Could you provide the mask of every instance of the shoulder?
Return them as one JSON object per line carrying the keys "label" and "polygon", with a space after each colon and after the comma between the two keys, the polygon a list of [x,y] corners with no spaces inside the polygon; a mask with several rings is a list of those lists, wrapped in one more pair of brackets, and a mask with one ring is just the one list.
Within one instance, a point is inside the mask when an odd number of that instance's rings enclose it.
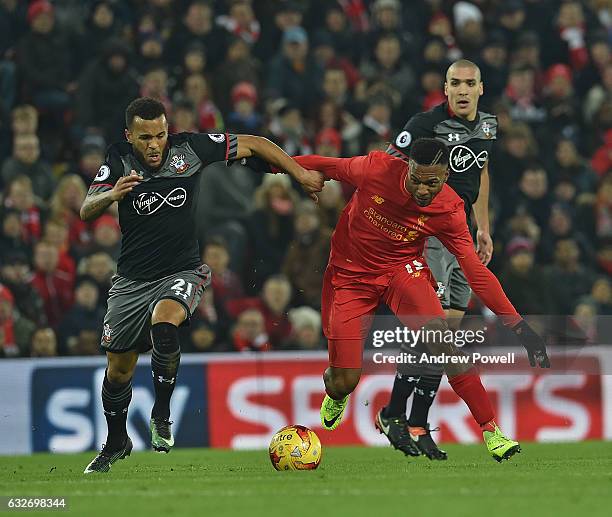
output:
{"label": "shoulder", "polygon": [[129,142],[125,141],[120,141],[122,142],[117,142],[110,145],[107,149],[107,156],[120,157],[129,156],[132,152],[132,146]]}
{"label": "shoulder", "polygon": [[495,115],[485,112],[478,111],[479,119],[479,131],[483,133],[483,136],[487,139],[496,139],[497,137],[498,123],[497,118]]}
{"label": "shoulder", "polygon": [[460,196],[456,193],[454,189],[449,186],[448,183],[445,183],[440,192],[436,198],[440,206],[444,208],[447,211],[452,213],[455,212],[460,212],[462,219],[464,216],[464,202]]}

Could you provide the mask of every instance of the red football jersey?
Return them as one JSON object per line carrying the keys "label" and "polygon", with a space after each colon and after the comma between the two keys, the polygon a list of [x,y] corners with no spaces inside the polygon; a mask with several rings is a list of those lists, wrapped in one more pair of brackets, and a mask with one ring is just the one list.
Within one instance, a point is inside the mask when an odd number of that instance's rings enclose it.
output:
{"label": "red football jersey", "polygon": [[357,188],[342,214],[332,237],[330,263],[348,270],[366,273],[380,273],[398,268],[415,269],[414,261],[425,263],[422,257],[426,238],[435,235],[456,258],[473,290],[486,305],[498,315],[513,316],[505,319],[508,324],[519,323],[520,317],[504,293],[496,277],[479,260],[465,219],[464,202],[446,183],[428,207],[419,207],[405,187],[408,164],[383,152],[375,151],[367,155],[350,158],[329,158],[313,155],[295,157],[296,161],[306,169],[318,170],[330,178],[350,183]]}

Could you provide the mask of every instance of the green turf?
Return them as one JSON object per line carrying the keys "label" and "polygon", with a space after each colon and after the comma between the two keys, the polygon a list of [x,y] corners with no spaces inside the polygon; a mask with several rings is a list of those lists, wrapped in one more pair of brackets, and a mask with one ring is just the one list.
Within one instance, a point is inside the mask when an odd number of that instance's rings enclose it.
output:
{"label": "green turf", "polygon": [[488,456],[483,445],[466,446],[448,445],[449,461],[432,463],[425,458],[409,459],[389,448],[326,447],[319,470],[306,472],[275,472],[265,451],[242,452],[200,449],[175,449],[168,456],[149,452],[137,453],[113,466],[112,473],[86,477],[81,473],[92,454],[62,455],[37,454],[27,457],[0,457],[0,495],[66,496],[71,510],[57,514],[112,517],[149,515],[264,516],[314,515],[318,517],[410,515],[415,516],[520,516],[611,515],[612,501],[612,443],[586,442],[575,444],[523,444],[523,453],[499,465]]}

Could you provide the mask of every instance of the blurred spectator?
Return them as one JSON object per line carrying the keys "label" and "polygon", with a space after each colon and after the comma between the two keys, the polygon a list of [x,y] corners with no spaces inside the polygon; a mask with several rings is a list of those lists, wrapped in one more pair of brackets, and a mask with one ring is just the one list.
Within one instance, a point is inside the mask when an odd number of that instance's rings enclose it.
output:
{"label": "blurred spectator", "polygon": [[501,96],[506,85],[508,72],[507,63],[508,54],[507,49],[507,43],[502,33],[497,31],[490,34],[484,44],[481,51],[481,57],[477,61],[480,67],[482,78],[485,84],[483,100],[488,101],[495,99]]}
{"label": "blurred spectator", "polygon": [[0,284],[0,355],[6,357],[13,357],[23,355],[30,341],[30,337],[34,331],[36,327],[34,323],[21,316],[14,308],[14,296],[5,285]]}
{"label": "blurred spectator", "polygon": [[597,310],[598,314],[606,316],[612,316],[612,287],[610,279],[607,277],[599,277],[593,284],[590,295],[597,305]]}
{"label": "blurred spectator", "polygon": [[164,43],[161,35],[157,32],[150,32],[141,34],[136,56],[135,65],[140,73],[145,73],[150,70],[160,67],[164,68],[165,64],[162,59],[164,52]]}
{"label": "blurred spectator", "polygon": [[555,158],[553,169],[555,177],[558,181],[566,179],[571,181],[578,193],[587,192],[591,192],[595,189],[597,178],[589,166],[587,162],[579,153],[575,143],[570,139],[566,138],[562,138],[556,143]]}
{"label": "blurred spectator", "polygon": [[169,97],[168,80],[168,74],[166,70],[163,66],[159,65],[160,66],[154,66],[146,71],[143,75],[139,95],[145,97],[151,97],[162,103],[165,107],[167,116],[171,118],[172,105]]}
{"label": "blurred spectator", "polygon": [[526,11],[522,1],[520,0],[506,0],[500,4],[497,12],[500,28],[503,32],[506,40],[514,47],[515,39],[523,28],[526,20]]}
{"label": "blurred spectator", "polygon": [[612,60],[602,68],[602,81],[593,86],[588,92],[583,105],[585,121],[591,123],[596,113],[601,107],[606,99],[612,98]]}
{"label": "blurred spectator", "polygon": [[572,238],[557,240],[554,253],[554,263],[545,269],[546,281],[553,303],[554,314],[572,314],[577,300],[581,296],[589,293],[595,278],[593,272],[582,264],[580,260],[580,250],[576,242]]}
{"label": "blurred spectator", "polygon": [[[333,157],[335,156],[339,157],[345,155],[357,155],[360,151],[358,137],[362,130],[361,125],[348,111],[344,110],[332,100],[325,100],[319,105],[318,112],[315,122],[315,128],[317,132],[315,138],[315,152],[321,155]],[[317,149],[323,140],[329,140],[329,138],[323,138],[324,134],[328,137],[339,133],[341,139],[339,149],[335,146],[331,150],[328,146],[323,153]],[[326,154],[331,151],[335,150],[337,154]],[[328,130],[332,130],[331,134]]]}
{"label": "blurred spectator", "polygon": [[209,240],[205,246],[202,259],[204,263],[210,267],[212,273],[211,288],[214,294],[215,302],[220,305],[225,309],[228,301],[239,298],[244,297],[244,291],[239,276],[228,268],[230,258],[227,245],[224,239],[220,237],[214,237]]}
{"label": "blurred spectator", "polygon": [[313,40],[313,54],[316,60],[323,69],[327,70],[331,68],[338,68],[342,69],[345,75],[349,89],[354,89],[361,79],[360,73],[355,65],[348,59],[338,54],[333,44],[333,37],[329,34],[324,32],[317,34]]}
{"label": "blurred spectator", "polygon": [[281,106],[276,115],[272,120],[269,126],[272,140],[285,150],[288,155],[303,155],[312,153],[312,147],[305,128],[302,115],[297,106],[289,104],[285,104]]}
{"label": "blurred spectator", "polygon": [[326,5],[325,10],[322,14],[323,23],[321,28],[317,29],[314,33],[314,39],[328,38],[334,51],[339,55],[348,57],[353,59],[359,56],[359,46],[355,44],[355,35],[350,26],[346,15],[339,3],[332,1]]}
{"label": "blurred spectator", "polygon": [[[32,189],[32,183],[27,176],[19,175],[10,182],[7,188],[4,203],[5,208],[17,211],[19,214],[21,225],[21,239],[23,243],[30,246],[42,237],[41,216],[41,211],[35,202],[34,195]],[[17,235],[11,234],[12,239]],[[10,228],[15,230],[14,225]]]}
{"label": "blurred spectator", "polygon": [[12,208],[6,208],[2,210],[2,225],[0,235],[0,258],[3,258],[13,253],[19,253],[30,258],[31,255],[31,247],[24,239],[24,226],[22,222],[20,211]]}
{"label": "blurred spectator", "polygon": [[85,136],[81,142],[80,149],[80,158],[77,167],[72,171],[80,177],[86,187],[90,185],[97,174],[105,158],[105,141],[101,136],[93,134]]}
{"label": "blurred spectator", "polygon": [[289,343],[283,348],[295,350],[316,350],[324,348],[324,343],[321,332],[321,317],[320,312],[309,307],[299,307],[289,311],[289,319],[291,323],[293,331]]}
{"label": "blurred spectator", "polygon": [[259,310],[253,308],[251,309],[246,309],[239,314],[237,322],[232,333],[232,340],[235,349],[240,352],[247,351],[263,352],[271,349],[270,340],[266,332],[264,318],[262,314]]}
{"label": "blurred spectator", "polygon": [[70,96],[76,89],[75,75],[74,54],[71,50],[73,44],[70,40],[68,33],[56,25],[53,5],[47,0],[35,0],[29,4],[27,15],[30,31],[25,34],[18,47],[17,54],[20,73],[28,95],[37,107],[62,112],[68,108],[71,100]]}
{"label": "blurred spectator", "polygon": [[15,306],[24,317],[33,322],[38,326],[46,325],[47,321],[43,301],[39,293],[31,284],[32,276],[32,272],[28,256],[18,251],[14,251],[10,253],[3,253],[3,257],[0,263],[0,283],[9,289],[14,298]]}
{"label": "blurred spectator", "polygon": [[30,357],[54,357],[58,355],[57,342],[56,336],[54,330],[48,327],[45,327],[35,330],[30,341]]}
{"label": "blurred spectator", "polygon": [[374,51],[374,59],[369,62],[364,62],[361,68],[362,77],[371,84],[375,82],[384,84],[385,88],[384,93],[392,98],[399,96],[398,102],[395,102],[396,106],[401,100],[401,96],[412,89],[416,83],[414,72],[402,59],[402,51],[399,39],[395,34],[383,34],[376,43]]}
{"label": "blurred spectator", "polygon": [[228,120],[228,129],[234,133],[241,134],[254,134],[261,133],[263,121],[262,115],[256,111],[256,107],[258,99],[255,87],[252,83],[244,82],[240,82],[233,87],[231,93],[232,103],[233,109],[229,115]]}
{"label": "blurred spectator", "polygon": [[279,174],[269,174],[264,177],[262,185],[255,191],[255,209],[248,221],[252,243],[253,284],[256,291],[261,287],[265,279],[279,271],[283,262],[288,247],[293,237],[294,213],[295,207],[298,201],[298,194],[292,187],[288,176]]}
{"label": "blurred spectator", "polygon": [[116,265],[108,254],[104,252],[97,252],[88,256],[79,264],[78,273],[90,276],[94,279],[98,286],[100,294],[105,301],[108,296],[108,292],[111,286],[111,279],[114,274],[116,269]]}
{"label": "blurred spectator", "polygon": [[589,63],[586,68],[582,70],[576,83],[578,92],[583,97],[592,87],[603,82],[603,77],[606,67],[611,64],[611,57],[610,45],[604,32],[599,32],[589,36],[588,40],[589,56]]}
{"label": "blurred spectator", "polygon": [[230,5],[228,15],[219,16],[216,21],[219,26],[223,28],[228,32],[241,38],[246,42],[251,45],[255,44],[260,37],[261,27],[254,15],[250,0],[233,0]]}
{"label": "blurred spectator", "polygon": [[74,260],[70,253],[70,244],[68,239],[69,233],[67,223],[60,219],[48,219],[44,226],[43,241],[50,244],[58,249],[59,255],[57,269],[68,274],[74,279],[76,272],[76,265]]}
{"label": "blurred spectator", "polygon": [[78,334],[74,348],[70,351],[75,355],[84,356],[91,355],[93,356],[101,354],[100,341],[100,333],[99,329],[95,330],[89,329],[83,329]]}
{"label": "blurred spectator", "polygon": [[220,341],[216,332],[210,325],[204,322],[197,322],[192,325],[191,331],[187,342],[181,339],[181,352],[197,352],[202,353],[206,352],[210,353],[215,352],[227,352],[233,350],[226,341]]}
{"label": "blurred spectator", "polygon": [[581,111],[580,106],[574,95],[571,70],[567,65],[561,64],[556,64],[548,69],[544,103],[548,114],[546,123],[547,127],[546,139],[542,139],[546,146],[550,141],[553,145],[561,134],[568,136],[580,136],[581,118]]}
{"label": "blurred spectator", "polygon": [[296,210],[295,217],[294,238],[289,247],[282,270],[289,280],[293,288],[293,305],[306,305],[316,308],[320,308],[323,276],[329,255],[331,232],[328,228],[322,227],[320,217],[316,207],[309,199],[300,203]]}
{"label": "blurred spectator", "polygon": [[361,104],[354,99],[349,89],[347,77],[345,70],[338,66],[332,66],[324,70],[322,86],[323,102],[330,102],[334,104],[336,108],[343,113],[349,113],[354,116],[361,114],[363,110]]}
{"label": "blurred spectator", "polygon": [[81,206],[85,198],[87,190],[83,181],[78,175],[68,174],[61,178],[50,202],[50,217],[66,224],[68,228],[67,243],[68,247],[82,249],[90,243],[91,237],[88,223],[82,221],[79,214]]}
{"label": "blurred spectator", "polygon": [[312,106],[315,100],[323,72],[317,62],[309,56],[308,35],[302,27],[293,27],[286,30],[283,35],[282,53],[272,59],[269,66],[267,85],[267,94],[271,99],[284,98],[302,109]]}
{"label": "blurred spectator", "polygon": [[[213,289],[207,288],[204,292],[200,303],[190,321],[190,326],[192,326],[194,331],[198,328],[204,327],[207,335],[212,341],[208,346],[206,350],[191,350],[194,351],[220,351],[225,347],[228,342],[228,337],[230,322],[230,318],[225,308],[222,304],[217,302]],[[207,342],[201,334],[199,337],[191,335],[190,339],[195,347],[202,347],[202,342]]]}
{"label": "blurred spectator", "polygon": [[506,293],[519,313],[528,315],[545,314],[551,314],[552,304],[546,282],[539,267],[534,262],[534,244],[524,237],[515,237],[506,245],[505,254],[508,263],[500,276],[500,281]]}
{"label": "blurred spectator", "polygon": [[74,303],[70,309],[64,314],[58,329],[59,344],[62,355],[73,355],[78,346],[79,340],[83,341],[81,332],[86,331],[94,332],[99,339],[104,316],[99,304],[99,289],[94,279],[86,276],[78,277],[75,283],[75,290]]}
{"label": "blurred spectator", "polygon": [[75,101],[77,120],[82,128],[99,128],[106,140],[112,142],[123,138],[124,118],[124,111],[127,106],[138,94],[139,88],[135,71],[132,67],[130,61],[130,51],[128,46],[120,40],[112,40],[105,42],[97,59],[91,61],[84,69],[79,79],[79,83]]}
{"label": "blurred spectator", "polygon": [[193,74],[186,78],[183,91],[185,98],[195,105],[197,121],[196,122],[198,129],[203,132],[220,131],[224,130],[224,122],[221,114],[216,106],[209,96],[208,82],[204,76],[200,74]]}
{"label": "blurred spectator", "polygon": [[202,0],[190,1],[181,20],[172,31],[166,49],[166,63],[177,63],[181,62],[188,46],[196,41],[201,42],[207,50],[207,57],[213,67],[222,60],[225,38],[223,31],[215,26],[213,9],[210,3]]}
{"label": "blurred spectator", "polygon": [[369,101],[367,110],[362,120],[361,145],[361,149],[365,150],[369,142],[375,139],[381,139],[387,141],[391,138],[391,118],[392,108],[388,99],[381,95],[373,98]]}
{"label": "blurred spectator", "polygon": [[250,82],[258,88],[261,82],[260,78],[261,64],[251,53],[251,47],[241,38],[233,37],[228,44],[224,62],[219,65],[214,74],[214,85],[215,97],[221,110],[226,113],[231,109],[232,105],[231,92],[235,85],[241,82]]}
{"label": "blurred spectator", "polygon": [[71,307],[73,300],[74,275],[69,272],[63,271],[58,268],[60,255],[58,248],[48,242],[41,241],[34,247],[34,264],[35,272],[31,283],[37,290],[43,300],[46,315],[50,326],[56,329],[66,311]]}
{"label": "blurred spectator", "polygon": [[520,178],[520,174],[538,154],[538,149],[537,142],[529,126],[523,123],[515,123],[507,128],[500,141],[501,147],[495,150],[490,158],[491,162],[491,170],[496,172],[490,177],[496,192],[506,193],[516,187]]}
{"label": "blurred spectator", "polygon": [[513,120],[535,124],[543,122],[546,118],[546,111],[541,105],[536,90],[536,76],[535,71],[530,65],[519,65],[511,68],[505,93],[506,98],[511,106],[511,113]]}
{"label": "blurred spectator", "polygon": [[80,47],[80,54],[79,58],[82,65],[88,62],[92,56],[100,56],[106,43],[110,40],[120,37],[123,28],[121,22],[115,15],[115,3],[111,0],[96,0],[90,3],[88,16],[85,22],[85,28],[81,36]]}
{"label": "blurred spectator", "polygon": [[479,50],[484,42],[485,36],[483,25],[483,15],[479,7],[467,1],[459,1],[453,7],[454,24],[456,31],[458,45],[461,49],[465,58],[471,59],[475,59],[479,52]]}
{"label": "blurred spectator", "polygon": [[546,52],[548,63],[560,62],[569,63],[574,71],[580,71],[587,65],[589,58],[586,43],[586,27],[583,8],[580,2],[576,0],[561,2],[555,24],[556,34],[552,32],[547,39]]}
{"label": "blurred spectator", "polygon": [[55,185],[50,166],[40,158],[40,147],[38,135],[32,134],[22,134],[14,136],[13,145],[13,153],[12,157],[7,158],[2,165],[1,175],[1,179],[4,185],[8,185],[8,183],[18,175],[26,175],[31,181],[34,194],[46,201],[52,195]]}
{"label": "blurred spectator", "polygon": [[292,295],[290,282],[283,275],[274,275],[267,279],[262,289],[260,298],[246,298],[234,300],[228,303],[228,309],[231,315],[235,317],[248,308],[253,308],[261,312],[264,318],[266,332],[269,337],[270,344],[275,348],[285,344],[291,333],[291,326],[288,318],[287,311]]}
{"label": "blurred spectator", "polygon": [[197,126],[197,119],[194,105],[190,100],[184,99],[175,102],[173,111],[172,120],[170,126],[171,128],[170,133],[195,132],[199,132],[199,128]]}
{"label": "blurred spectator", "polygon": [[32,105],[24,104],[25,105],[16,106],[11,113],[11,128],[14,136],[21,135],[33,135],[37,134],[38,128],[38,119],[39,121],[38,113]]}
{"label": "blurred spectator", "polygon": [[114,261],[118,260],[120,252],[121,238],[121,231],[117,219],[109,214],[105,214],[96,219],[92,224],[93,236],[89,251],[96,253],[101,252],[106,254],[111,257]]}
{"label": "blurred spectator", "polygon": [[265,60],[274,55],[280,50],[280,44],[284,31],[292,27],[302,26],[303,17],[303,7],[299,1],[287,0],[278,0],[267,4],[270,6],[269,12],[260,14],[260,18],[264,26],[260,37],[255,46],[255,54],[260,60]]}

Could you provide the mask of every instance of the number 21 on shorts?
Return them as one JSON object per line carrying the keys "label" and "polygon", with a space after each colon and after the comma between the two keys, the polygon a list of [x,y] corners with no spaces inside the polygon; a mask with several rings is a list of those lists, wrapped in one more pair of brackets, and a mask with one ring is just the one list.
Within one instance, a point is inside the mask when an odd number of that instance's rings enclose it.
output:
{"label": "number 21 on shorts", "polygon": [[[177,296],[181,296],[186,300],[190,297],[193,287],[193,283],[187,282],[183,278],[178,278],[173,282],[175,282],[171,288]],[[185,287],[186,284],[186,289]]]}

